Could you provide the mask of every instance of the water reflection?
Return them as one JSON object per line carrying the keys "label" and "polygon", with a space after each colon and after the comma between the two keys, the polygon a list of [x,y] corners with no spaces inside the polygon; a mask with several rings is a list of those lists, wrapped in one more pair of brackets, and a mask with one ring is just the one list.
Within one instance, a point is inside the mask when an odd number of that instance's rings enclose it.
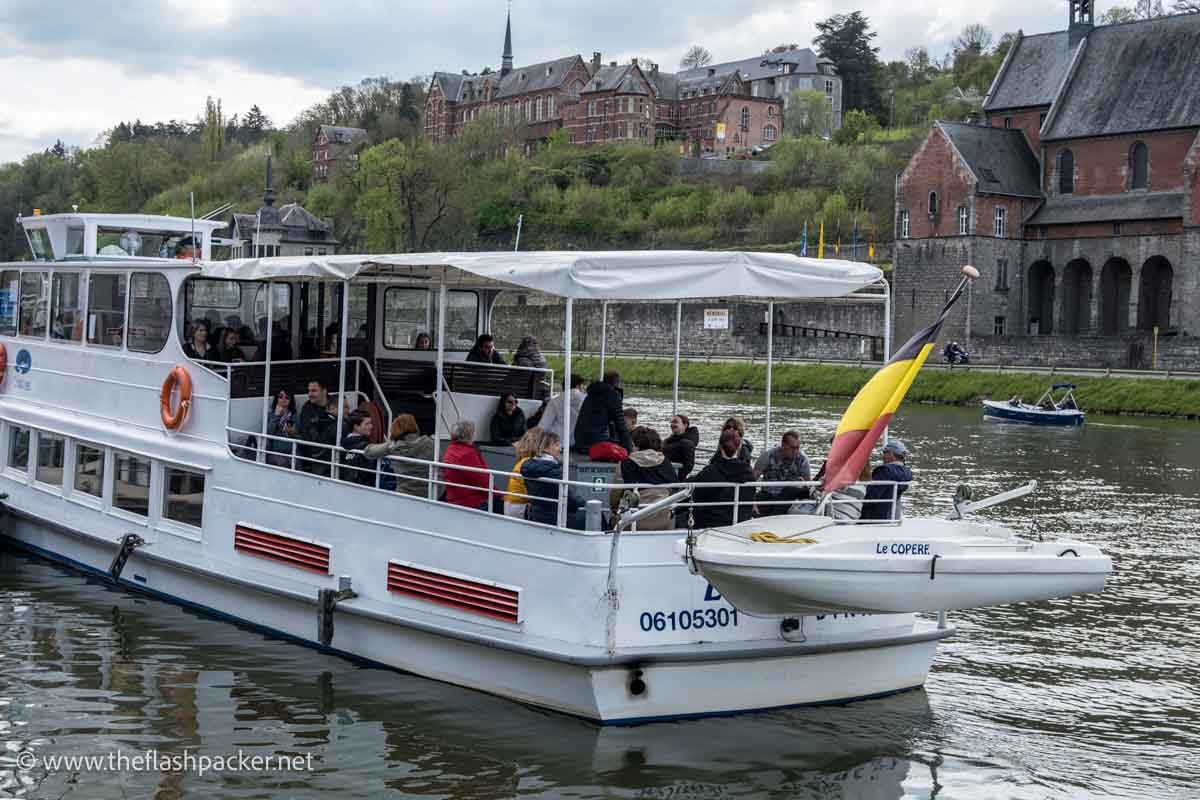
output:
{"label": "water reflection", "polygon": [[[1195,532],[1200,525],[1200,427],[1159,421],[1090,420],[1083,430],[1050,431],[985,423],[974,410],[907,407],[893,430],[909,444],[919,483],[909,494],[908,513],[944,513],[955,484],[968,481],[983,495],[1036,478],[1040,490],[1032,497],[988,513],[1022,531],[1063,534],[1098,543],[1114,556],[1116,571],[1109,590],[1100,596],[956,614],[961,635],[942,644],[927,689],[873,702],[621,729],[604,728],[412,676],[364,668],[162,604],[114,591],[23,555],[0,553],[0,797],[508,797],[908,797],[1185,796],[1199,783],[1200,581]],[[41,755],[141,751],[312,755],[313,771],[264,774],[122,773],[55,774],[18,768],[14,755],[25,747]],[[801,400],[777,408],[774,429],[795,428],[817,462],[843,408],[840,401]],[[750,397],[693,398],[684,406],[710,445],[725,415],[744,413],[758,450],[762,447],[762,418]],[[646,422],[666,427],[669,396],[630,393]]]}

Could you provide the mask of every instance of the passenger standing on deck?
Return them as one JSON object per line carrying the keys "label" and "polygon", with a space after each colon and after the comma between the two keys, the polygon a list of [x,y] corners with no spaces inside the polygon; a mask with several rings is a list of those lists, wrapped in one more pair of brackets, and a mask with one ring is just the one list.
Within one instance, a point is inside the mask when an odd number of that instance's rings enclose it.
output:
{"label": "passenger standing on deck", "polygon": [[[633,447],[632,441],[623,411],[623,403],[620,388],[621,379],[617,371],[611,370],[605,373],[603,380],[594,382],[588,387],[586,396],[581,406],[575,429],[575,451],[586,453],[596,461],[596,455],[608,455],[602,460],[621,461]],[[625,449],[625,454],[600,452],[604,450],[612,451],[613,443]],[[591,452],[593,448],[598,450],[594,456]],[[599,449],[596,445],[609,445]]]}
{"label": "passenger standing on deck", "polygon": [[[693,494],[693,503],[728,503],[728,505],[710,505],[695,507],[694,512],[695,528],[719,527],[732,524],[735,520],[735,507],[731,504],[737,492],[737,506],[736,521],[744,521],[752,516],[752,489],[729,486],[708,487],[697,485]],[[742,442],[736,430],[729,427],[722,432],[718,449],[712,462],[690,480],[698,484],[711,483],[724,483],[743,484],[753,481],[753,474],[749,464],[741,458]]]}
{"label": "passenger standing on deck", "polygon": [[566,436],[563,428],[565,404],[569,398],[571,405],[571,447],[575,446],[574,431],[576,422],[579,418],[580,410],[586,396],[584,389],[586,378],[578,373],[574,373],[572,377],[570,391],[561,393],[548,401],[538,424],[542,429],[556,432],[565,442]]}
{"label": "passenger standing on deck", "polygon": [[663,451],[666,458],[670,461],[679,465],[678,476],[679,481],[686,480],[694,468],[695,462],[695,450],[699,443],[699,433],[697,428],[691,425],[688,417],[684,415],[676,415],[670,419],[671,434],[664,442]]}
{"label": "passenger standing on deck", "polygon": [[505,392],[500,395],[498,407],[490,422],[490,442],[495,444],[510,445],[522,437],[525,433],[528,427],[525,415],[519,405],[517,397],[511,392]]}
{"label": "passenger standing on deck", "polygon": [[[444,467],[441,472],[445,484],[445,501],[451,504],[483,510],[487,510],[489,477],[486,472],[469,471]],[[486,470],[487,466],[475,442],[476,424],[468,420],[461,420],[453,426],[451,433],[451,441],[442,459],[446,464]]]}
{"label": "passenger standing on deck", "polygon": [[465,360],[469,362],[486,363],[505,365],[505,361],[494,345],[494,338],[489,334],[482,334],[477,337],[476,343],[468,353]]}
{"label": "passenger standing on deck", "polygon": [[[421,434],[415,418],[412,414],[402,413],[393,418],[387,442],[367,446],[364,451],[369,459],[389,458],[389,463],[396,482],[396,491],[412,496],[423,497],[428,496],[429,467],[419,461],[429,462],[434,460],[433,438]],[[416,461],[400,460],[402,458]]]}
{"label": "passenger standing on deck", "polygon": [[[326,384],[323,379],[315,379],[309,382],[307,401],[299,414],[296,432],[299,439],[321,445],[333,446],[336,441],[337,429],[336,406],[331,402]],[[300,468],[305,471],[328,477],[330,473],[332,452],[328,447],[310,446],[302,446],[297,449],[301,457]]]}
{"label": "passenger standing on deck", "polygon": [[[748,465],[752,464],[752,457],[753,447],[752,443],[747,440],[745,424],[744,420],[738,416],[732,416],[727,419],[722,427],[722,437],[725,431],[732,430],[738,434],[741,443],[738,457]],[[718,451],[710,460],[710,463],[714,463],[718,458],[720,454]]]}
{"label": "passenger standing on deck", "polygon": [[872,471],[871,481],[894,481],[897,485],[873,485],[867,487],[860,520],[894,520],[900,518],[900,496],[907,490],[907,484],[913,480],[913,474],[905,463],[908,452],[903,442],[894,438],[883,447],[882,458],[883,463]]}

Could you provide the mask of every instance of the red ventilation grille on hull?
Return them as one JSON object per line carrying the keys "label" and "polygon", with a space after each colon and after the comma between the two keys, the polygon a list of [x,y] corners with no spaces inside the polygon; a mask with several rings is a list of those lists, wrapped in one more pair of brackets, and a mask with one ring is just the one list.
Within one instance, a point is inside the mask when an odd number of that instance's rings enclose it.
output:
{"label": "red ventilation grille on hull", "polygon": [[519,605],[519,590],[392,561],[388,565],[387,588],[391,592],[486,616],[515,624],[520,622]]}
{"label": "red ventilation grille on hull", "polygon": [[329,575],[329,547],[278,534],[268,532],[238,524],[235,528],[235,550],[241,553],[278,562],[304,570]]}

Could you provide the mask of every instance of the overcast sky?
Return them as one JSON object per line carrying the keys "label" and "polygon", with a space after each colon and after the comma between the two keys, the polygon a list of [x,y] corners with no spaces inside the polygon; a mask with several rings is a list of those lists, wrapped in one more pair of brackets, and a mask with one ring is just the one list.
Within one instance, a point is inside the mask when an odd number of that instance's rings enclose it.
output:
{"label": "overcast sky", "polygon": [[[503,38],[505,4],[497,0],[451,0],[439,3],[373,0],[292,0],[288,3],[223,0],[0,0],[0,72],[6,85],[0,92],[0,163],[17,160],[60,139],[70,145],[90,146],[101,132],[122,120],[194,119],[201,113],[206,95],[222,98],[226,113],[243,113],[255,102],[277,123],[284,123],[335,88],[371,75],[406,78],[435,71],[498,67]],[[824,0],[758,0],[736,14],[737,4],[699,0],[611,0],[600,4],[563,0],[514,0],[512,13],[515,60],[518,66],[564,55],[602,52],[605,61],[641,56],[672,69],[690,44],[702,44],[720,61],[749,57],[784,41],[810,45],[818,19],[860,8],[870,18],[883,59],[900,58],[908,48],[922,44],[941,56],[965,24],[981,22],[998,35],[1021,28],[1028,34],[1064,28],[1067,20],[1067,0],[986,0],[970,3],[935,0],[911,4],[889,0],[865,0],[853,5]]]}

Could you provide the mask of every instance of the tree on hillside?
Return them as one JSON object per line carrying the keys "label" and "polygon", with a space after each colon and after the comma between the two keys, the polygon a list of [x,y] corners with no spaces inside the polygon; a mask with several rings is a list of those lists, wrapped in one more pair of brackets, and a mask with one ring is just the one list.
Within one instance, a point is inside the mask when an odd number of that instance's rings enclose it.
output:
{"label": "tree on hillside", "polygon": [[966,26],[952,44],[955,51],[970,50],[978,54],[984,53],[990,48],[993,38],[992,33],[982,24],[975,23]]}
{"label": "tree on hillside", "polygon": [[799,49],[800,45],[797,43],[783,43],[765,51],[764,55],[777,54]]}
{"label": "tree on hillside", "polygon": [[832,128],[832,110],[824,92],[813,90],[794,90],[790,95],[785,113],[784,130],[794,136],[817,135],[828,133]]}
{"label": "tree on hillside", "polygon": [[357,204],[357,212],[365,222],[368,247],[374,251],[395,252],[426,250],[432,234],[460,201],[463,183],[462,165],[453,146],[436,149],[424,141],[407,142],[393,139],[362,152],[360,167],[366,187]]}
{"label": "tree on hillside", "polygon": [[261,140],[272,126],[271,120],[263,113],[259,106],[255,103],[247,113],[240,127],[246,132],[247,143],[255,143]]}
{"label": "tree on hillside", "polygon": [[1132,8],[1125,6],[1116,5],[1109,8],[1100,16],[1099,23],[1102,25],[1112,25],[1133,22],[1137,20],[1136,14]]}
{"label": "tree on hillside", "polygon": [[211,162],[216,160],[225,144],[225,122],[220,99],[215,101],[209,96],[206,101],[202,138],[204,156]]}
{"label": "tree on hillside", "polygon": [[702,67],[706,66],[711,63],[713,59],[711,54],[707,49],[702,46],[697,44],[692,46],[685,54],[680,61],[680,69],[684,70]]}
{"label": "tree on hillside", "polygon": [[880,64],[877,56],[879,49],[871,44],[876,35],[870,28],[869,20],[857,11],[847,15],[839,14],[817,23],[819,34],[813,41],[817,47],[819,55],[833,61],[843,81],[843,106],[844,110],[859,109],[877,115],[881,113],[882,105],[875,79]]}

